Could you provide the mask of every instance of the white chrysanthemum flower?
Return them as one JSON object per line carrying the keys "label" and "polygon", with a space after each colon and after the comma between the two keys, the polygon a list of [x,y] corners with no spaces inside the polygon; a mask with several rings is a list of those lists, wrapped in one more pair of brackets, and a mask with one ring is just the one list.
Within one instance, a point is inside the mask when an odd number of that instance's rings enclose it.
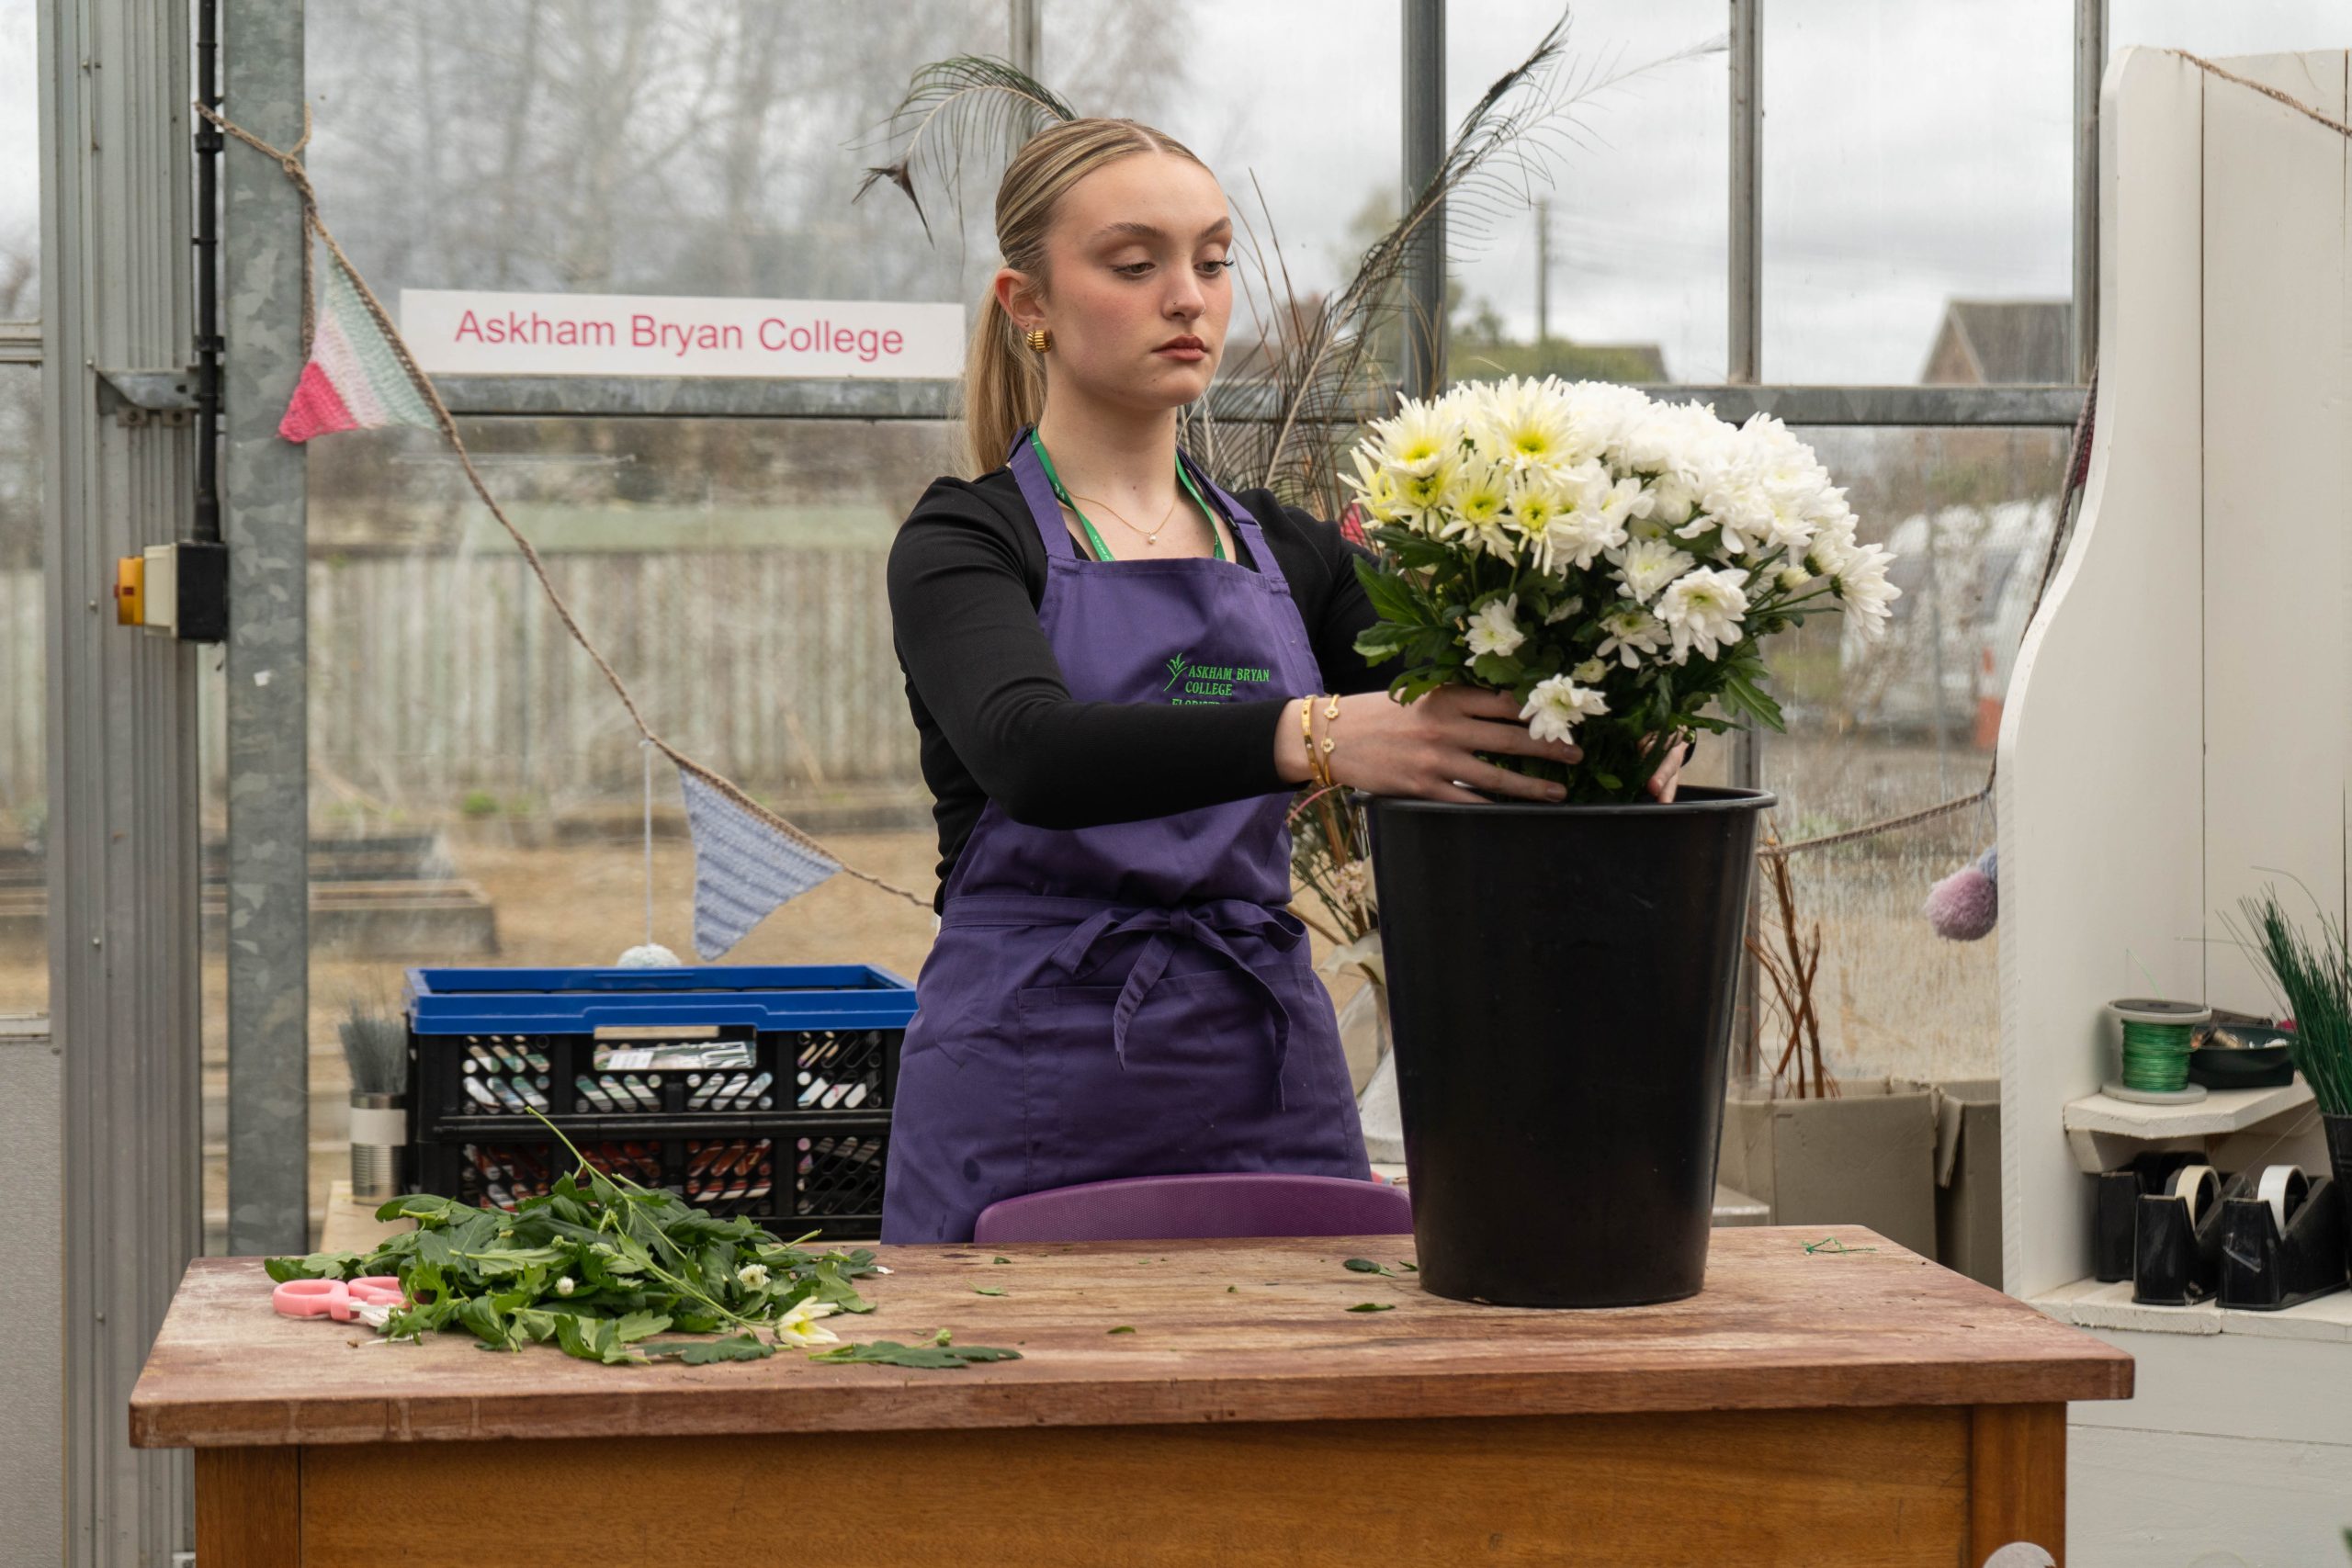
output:
{"label": "white chrysanthemum flower", "polygon": [[1341,475],[1343,482],[1355,491],[1364,513],[1376,523],[1395,523],[1406,514],[1394,473],[1376,466],[1363,448],[1358,447],[1351,453],[1356,475]]}
{"label": "white chrysanthemum flower", "polygon": [[1564,466],[1579,460],[1585,454],[1576,448],[1569,408],[1554,391],[1554,384],[1512,377],[1488,387],[1466,422],[1479,448],[1514,468]]}
{"label": "white chrysanthemum flower", "polygon": [[1616,460],[1627,432],[1640,423],[1655,405],[1649,398],[1636,389],[1612,383],[1582,381],[1559,389],[1568,407],[1572,449],[1579,455]]}
{"label": "white chrysanthemum flower", "polygon": [[1442,403],[1408,399],[1395,417],[1372,423],[1375,463],[1399,479],[1425,476],[1444,462],[1459,457],[1463,431],[1454,408]]}
{"label": "white chrysanthemum flower", "polygon": [[1544,468],[1527,468],[1517,473],[1512,479],[1509,506],[1511,525],[1531,541],[1540,540],[1552,519],[1571,502],[1566,490],[1555,471]]}
{"label": "white chrysanthemum flower", "polygon": [[1657,525],[1658,533],[1682,525],[1690,519],[1697,502],[1697,492],[1690,483],[1680,476],[1671,473],[1659,476],[1645,489],[1641,518]]}
{"label": "white chrysanthemum flower", "polygon": [[1810,540],[1815,529],[1809,515],[1812,503],[1812,493],[1768,483],[1765,491],[1770,510],[1770,518],[1761,538],[1762,547],[1768,551],[1784,549],[1801,550]]}
{"label": "white chrysanthemum flower", "polygon": [[1619,606],[1603,615],[1600,624],[1605,635],[1596,652],[1603,660],[1615,653],[1623,668],[1637,668],[1642,655],[1655,655],[1667,644],[1667,631],[1662,623],[1645,610],[1631,606]]}
{"label": "white chrysanthemum flower", "polygon": [[1487,654],[1509,658],[1526,641],[1526,635],[1516,625],[1517,595],[1513,594],[1503,600],[1490,602],[1471,614],[1464,643],[1473,657]]}
{"label": "white chrysanthemum flower", "polygon": [[1833,577],[1850,558],[1857,546],[1853,521],[1849,518],[1826,522],[1818,527],[1804,556],[1803,563],[1813,575]]}
{"label": "white chrysanthemum flower", "polygon": [[1626,591],[1626,596],[1640,604],[1647,604],[1678,577],[1696,564],[1693,556],[1663,540],[1634,540],[1608,556]]}
{"label": "white chrysanthemum flower", "polygon": [[1846,500],[1846,491],[1825,483],[1816,495],[1808,518],[1816,533],[1825,528],[1841,528],[1850,535],[1857,520]]}
{"label": "white chrysanthemum flower", "polygon": [[771,1325],[776,1343],[780,1346],[806,1347],[839,1343],[839,1337],[831,1330],[819,1326],[817,1321],[837,1312],[836,1304],[808,1298],[795,1304]]}
{"label": "white chrysanthemum flower", "polygon": [[1712,407],[1693,402],[1673,404],[1653,402],[1628,422],[1611,459],[1619,468],[1650,476],[1654,480],[1673,479],[1694,498],[1705,491],[1713,474],[1731,457],[1736,433],[1714,416]]}
{"label": "white chrysanthemum flower", "polygon": [[566,1275],[559,1278],[554,1286],[556,1293],[561,1297],[567,1297],[574,1293],[577,1282],[570,1276]]}
{"label": "white chrysanthemum flower", "polygon": [[1815,581],[1814,576],[1801,565],[1792,561],[1781,567],[1776,575],[1777,582],[1784,591],[1794,592]]}
{"label": "white chrysanthemum flower", "polygon": [[1623,525],[1611,522],[1601,512],[1577,509],[1559,513],[1547,525],[1537,545],[1544,570],[1556,575],[1570,570],[1585,570],[1604,552],[1628,542]]}
{"label": "white chrysanthemum flower", "polygon": [[1700,497],[1700,512],[1674,533],[1688,540],[1712,528],[1720,530],[1721,552],[1725,558],[1744,554],[1770,535],[1776,520],[1771,495],[1759,466],[1751,459],[1724,465]]}
{"label": "white chrysanthemum flower", "polygon": [[1446,502],[1444,518],[1436,530],[1440,537],[1470,540],[1493,556],[1516,566],[1521,546],[1507,512],[1512,491],[1507,468],[1475,457],[1463,464]]}
{"label": "white chrysanthemum flower", "polygon": [[1533,739],[1545,741],[1574,741],[1576,725],[1583,718],[1602,716],[1609,711],[1603,694],[1577,684],[1568,675],[1554,675],[1535,685],[1519,716],[1527,721]]}
{"label": "white chrysanthemum flower", "polygon": [[1748,576],[1746,570],[1703,568],[1687,572],[1666,588],[1659,597],[1657,613],[1672,636],[1675,663],[1682,663],[1693,649],[1708,659],[1716,658],[1723,648],[1738,643],[1747,605],[1745,587]]}
{"label": "white chrysanthemum flower", "polygon": [[1569,672],[1571,679],[1577,683],[1587,686],[1594,686],[1606,678],[1610,668],[1602,659],[1595,658],[1584,661],[1573,667]]}
{"label": "white chrysanthemum flower", "polygon": [[1629,477],[1611,483],[1605,469],[1594,463],[1583,481],[1569,491],[1570,506],[1550,517],[1537,544],[1546,571],[1559,572],[1567,568],[1588,570],[1597,557],[1627,544],[1626,523],[1641,491],[1640,480]]}
{"label": "white chrysanthemum flower", "polygon": [[1894,559],[1890,551],[1877,545],[1854,546],[1834,580],[1838,598],[1867,636],[1882,632],[1890,615],[1890,604],[1902,592],[1886,579],[1886,566]]}
{"label": "white chrysanthemum flower", "polygon": [[1437,532],[1442,526],[1462,475],[1463,464],[1458,455],[1448,455],[1423,472],[1396,476],[1399,506],[1417,515],[1413,522],[1424,532]]}
{"label": "white chrysanthemum flower", "polygon": [[768,1269],[763,1264],[755,1262],[744,1266],[737,1271],[738,1281],[749,1290],[763,1290],[769,1284],[770,1277]]}

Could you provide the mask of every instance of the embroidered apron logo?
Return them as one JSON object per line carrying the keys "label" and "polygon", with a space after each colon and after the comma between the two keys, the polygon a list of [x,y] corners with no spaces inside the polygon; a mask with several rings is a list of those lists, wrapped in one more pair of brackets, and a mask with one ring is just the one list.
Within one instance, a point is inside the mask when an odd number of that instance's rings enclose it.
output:
{"label": "embroidered apron logo", "polygon": [[1266,684],[1271,679],[1271,669],[1263,667],[1193,664],[1187,650],[1164,661],[1170,676],[1161,690],[1171,704],[1212,705],[1243,694],[1243,687]]}

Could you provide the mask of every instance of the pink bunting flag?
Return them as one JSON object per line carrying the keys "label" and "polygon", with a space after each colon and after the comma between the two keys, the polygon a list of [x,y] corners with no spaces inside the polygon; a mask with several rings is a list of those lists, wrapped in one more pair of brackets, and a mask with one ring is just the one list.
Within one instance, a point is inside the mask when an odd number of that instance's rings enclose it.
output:
{"label": "pink bunting flag", "polygon": [[329,249],[324,305],[316,321],[311,355],[279,428],[280,436],[298,444],[322,434],[399,425],[432,428],[437,423],[406,365],[339,258]]}

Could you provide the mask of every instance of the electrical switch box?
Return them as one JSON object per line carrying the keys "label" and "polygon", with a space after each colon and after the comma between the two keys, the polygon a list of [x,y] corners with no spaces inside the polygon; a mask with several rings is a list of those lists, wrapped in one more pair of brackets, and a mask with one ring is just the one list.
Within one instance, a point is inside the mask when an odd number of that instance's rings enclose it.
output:
{"label": "electrical switch box", "polygon": [[118,625],[141,626],[147,630],[189,641],[220,642],[227,638],[227,547],[219,541],[182,541],[145,547],[141,556],[119,559],[116,588]]}
{"label": "electrical switch box", "polygon": [[144,624],[144,558],[124,558],[118,560],[117,581],[114,591],[117,605],[117,623],[125,626],[140,626]]}

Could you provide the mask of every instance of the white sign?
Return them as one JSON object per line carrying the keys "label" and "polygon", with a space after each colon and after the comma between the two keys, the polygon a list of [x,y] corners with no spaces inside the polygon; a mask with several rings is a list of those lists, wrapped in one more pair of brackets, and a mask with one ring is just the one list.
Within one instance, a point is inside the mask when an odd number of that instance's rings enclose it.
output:
{"label": "white sign", "polygon": [[402,289],[400,298],[400,328],[421,368],[430,373],[539,376],[952,378],[961,376],[965,349],[963,308],[957,304]]}

